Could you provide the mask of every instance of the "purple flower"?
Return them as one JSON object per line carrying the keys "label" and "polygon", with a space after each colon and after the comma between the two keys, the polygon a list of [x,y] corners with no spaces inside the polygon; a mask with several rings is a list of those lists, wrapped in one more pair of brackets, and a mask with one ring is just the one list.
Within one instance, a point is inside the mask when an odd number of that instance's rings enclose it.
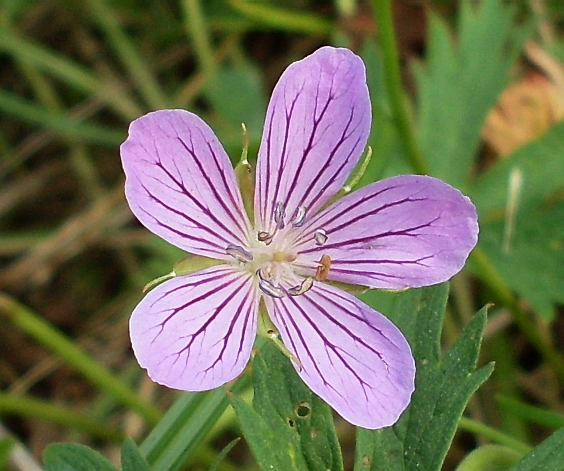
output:
{"label": "purple flower", "polygon": [[478,228],[475,207],[461,192],[434,178],[422,176],[400,176],[374,183],[329,204],[344,184],[363,153],[370,130],[371,108],[362,60],[348,50],[325,47],[306,58],[289,66],[278,82],[269,104],[257,165],[253,222],[247,215],[230,160],[212,130],[197,116],[181,109],[152,112],[134,121],[121,151],[126,177],[126,197],[135,216],[152,232],[185,251],[218,260],[216,264],[195,273],[172,278],[151,290],[134,310],[129,327],[136,358],[156,382],[181,390],[198,391],[215,388],[237,377],[247,365],[261,318],[276,328],[300,376],[308,386],[351,423],[373,429],[393,424],[408,404],[414,388],[415,367],[410,348],[402,333],[385,317],[337,286],[342,283],[395,290],[444,282],[460,270],[477,239]]}

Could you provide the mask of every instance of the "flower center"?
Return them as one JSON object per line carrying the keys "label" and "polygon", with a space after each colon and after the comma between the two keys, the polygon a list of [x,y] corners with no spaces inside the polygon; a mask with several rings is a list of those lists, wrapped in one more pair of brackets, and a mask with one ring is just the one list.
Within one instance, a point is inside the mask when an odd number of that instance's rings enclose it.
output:
{"label": "flower center", "polygon": [[[307,212],[306,208],[302,206],[298,208],[290,223],[286,224],[286,207],[279,202],[274,205],[273,219],[276,224],[274,232],[258,231],[255,238],[250,238],[249,247],[244,247],[236,245],[229,245],[226,249],[227,254],[231,256],[241,269],[248,271],[253,274],[258,285],[262,292],[271,297],[280,298],[287,295],[294,296],[302,295],[312,288],[314,281],[324,281],[327,277],[331,263],[330,256],[324,255],[313,267],[316,271],[315,276],[306,276],[299,273],[300,270],[295,262],[298,256],[289,245],[287,234],[292,228],[302,226],[305,221]],[[314,233],[314,241],[317,246],[323,246],[328,238],[327,232],[322,228],[318,228]],[[303,271],[303,259],[300,264]]]}

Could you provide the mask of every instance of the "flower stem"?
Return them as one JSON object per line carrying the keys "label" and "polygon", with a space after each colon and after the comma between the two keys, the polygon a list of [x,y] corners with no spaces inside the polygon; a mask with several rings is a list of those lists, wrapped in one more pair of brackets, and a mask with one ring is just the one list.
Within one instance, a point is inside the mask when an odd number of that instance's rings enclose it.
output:
{"label": "flower stem", "polygon": [[525,454],[532,450],[532,447],[525,443],[496,429],[467,417],[461,417],[459,424],[459,428],[466,431],[471,432],[508,447],[520,453]]}
{"label": "flower stem", "polygon": [[4,294],[0,294],[0,312],[11,322],[67,362],[95,385],[115,398],[121,403],[127,407],[138,412],[148,423],[153,425],[159,421],[161,414],[159,409],[148,403],[117,378],[109,371],[77,346],[48,322],[26,307]]}
{"label": "flower stem", "polygon": [[428,167],[418,147],[412,122],[407,110],[399,65],[399,55],[394,30],[391,4],[391,0],[373,0],[375,17],[378,28],[378,35],[382,51],[386,84],[395,121],[405,148],[405,153],[415,172],[419,174],[429,174]]}

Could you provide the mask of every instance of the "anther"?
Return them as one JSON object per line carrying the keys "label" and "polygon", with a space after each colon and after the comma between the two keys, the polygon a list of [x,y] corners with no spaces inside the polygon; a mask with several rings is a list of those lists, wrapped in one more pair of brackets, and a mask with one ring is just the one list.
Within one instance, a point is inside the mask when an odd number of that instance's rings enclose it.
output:
{"label": "anther", "polygon": [[234,258],[240,262],[245,263],[249,263],[253,261],[253,254],[248,251],[241,246],[229,245],[226,249],[226,253]]}
{"label": "anther", "polygon": [[297,212],[292,224],[295,227],[300,227],[304,224],[306,217],[307,208],[304,206],[300,206],[297,210]]}
{"label": "anther", "polygon": [[269,233],[265,231],[259,231],[257,235],[258,241],[263,242],[267,245],[269,245],[272,241],[274,237],[274,235]]}
{"label": "anther", "polygon": [[285,207],[283,203],[281,202],[277,202],[275,207],[274,214],[274,219],[277,225],[277,229],[283,229],[285,226],[284,218],[286,217]]}
{"label": "anther", "polygon": [[281,298],[285,296],[285,295],[284,291],[280,288],[273,285],[272,283],[265,279],[260,279],[259,284],[259,288],[266,294],[272,297],[277,298]]}
{"label": "anther", "polygon": [[320,265],[318,267],[314,278],[317,281],[324,281],[327,277],[329,273],[331,265],[331,259],[328,255],[324,254],[321,258],[319,262]]}
{"label": "anther", "polygon": [[315,231],[314,235],[315,243],[317,246],[321,246],[325,244],[328,238],[327,232],[324,229],[320,228]]}
{"label": "anther", "polygon": [[301,284],[290,288],[287,291],[289,295],[294,296],[298,296],[303,294],[310,290],[312,288],[314,280],[312,277],[308,277],[303,280]]}

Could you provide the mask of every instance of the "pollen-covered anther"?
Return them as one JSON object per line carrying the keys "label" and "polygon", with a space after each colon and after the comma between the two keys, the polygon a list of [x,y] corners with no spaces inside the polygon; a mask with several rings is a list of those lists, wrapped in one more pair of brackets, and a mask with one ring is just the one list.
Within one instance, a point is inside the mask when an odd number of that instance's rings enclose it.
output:
{"label": "pollen-covered anther", "polygon": [[304,223],[306,218],[307,208],[304,206],[300,206],[297,211],[294,219],[291,224],[295,227],[301,227]]}
{"label": "pollen-covered anther", "polygon": [[257,237],[258,241],[265,243],[265,245],[269,245],[272,241],[274,237],[274,235],[269,233],[265,231],[260,231],[257,233]]}
{"label": "pollen-covered anther", "polygon": [[226,253],[234,258],[240,262],[245,263],[249,263],[253,261],[253,255],[243,247],[234,245],[229,245],[226,249]]}
{"label": "pollen-covered anther", "polygon": [[294,296],[298,296],[303,294],[310,290],[313,286],[314,280],[312,277],[307,277],[300,283],[302,284],[289,288],[287,291],[289,295]]}
{"label": "pollen-covered anther", "polygon": [[267,278],[265,276],[262,269],[257,270],[257,274],[259,278],[259,287],[263,293],[275,298],[281,298],[285,296],[285,292],[281,288],[276,286]]}
{"label": "pollen-covered anther", "polygon": [[277,229],[283,229],[285,226],[284,218],[286,217],[285,205],[281,202],[277,202],[275,206],[274,213],[274,219],[277,225]]}
{"label": "pollen-covered anther", "polygon": [[325,281],[329,273],[331,265],[331,259],[328,255],[324,254],[321,258],[319,262],[314,279],[317,281]]}
{"label": "pollen-covered anther", "polygon": [[320,228],[314,232],[314,237],[315,243],[317,246],[321,246],[325,244],[328,238],[327,232],[324,229]]}

